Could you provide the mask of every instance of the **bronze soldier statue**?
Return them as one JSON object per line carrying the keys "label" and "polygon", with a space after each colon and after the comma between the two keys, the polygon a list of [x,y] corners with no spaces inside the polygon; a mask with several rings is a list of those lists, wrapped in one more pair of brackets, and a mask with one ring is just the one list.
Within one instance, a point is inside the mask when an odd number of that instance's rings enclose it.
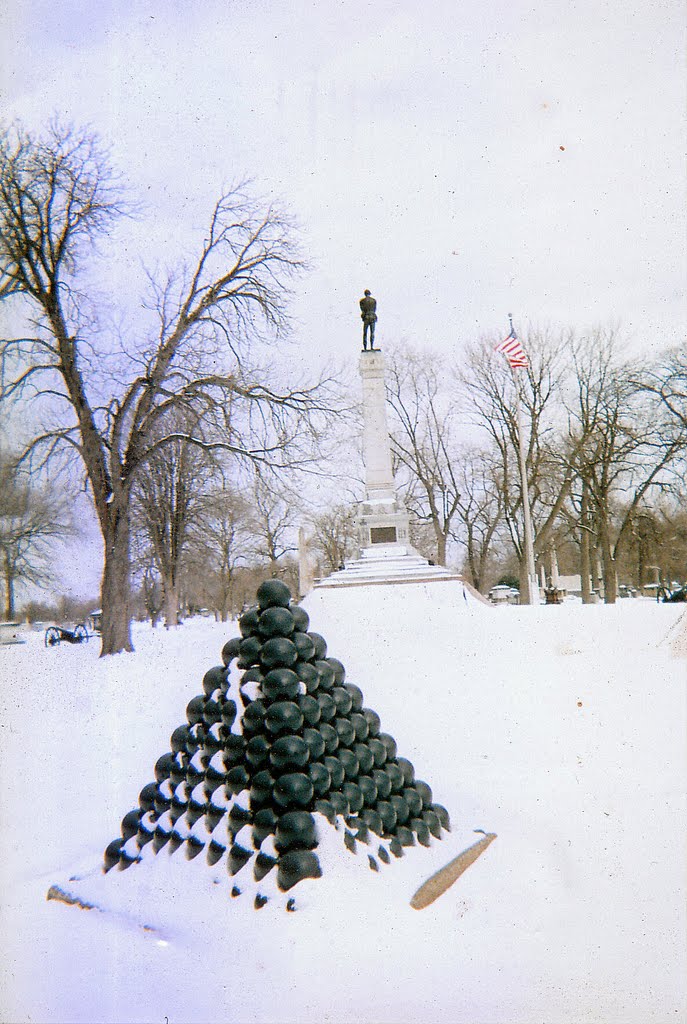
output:
{"label": "bronze soldier statue", "polygon": [[369,332],[370,350],[374,350],[374,341],[375,327],[377,319],[376,310],[376,301],[371,295],[370,291],[366,289],[363,297],[360,301],[361,317],[363,321],[363,350],[367,350],[368,331]]}

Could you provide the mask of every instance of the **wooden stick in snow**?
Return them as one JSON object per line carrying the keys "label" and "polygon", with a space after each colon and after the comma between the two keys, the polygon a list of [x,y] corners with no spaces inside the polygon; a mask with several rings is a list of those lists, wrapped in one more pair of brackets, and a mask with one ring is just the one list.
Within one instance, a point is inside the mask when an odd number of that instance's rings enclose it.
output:
{"label": "wooden stick in snow", "polygon": [[448,889],[464,872],[488,847],[497,835],[493,833],[485,833],[483,838],[465,850],[422,884],[411,900],[410,906],[415,909],[424,909],[432,903]]}

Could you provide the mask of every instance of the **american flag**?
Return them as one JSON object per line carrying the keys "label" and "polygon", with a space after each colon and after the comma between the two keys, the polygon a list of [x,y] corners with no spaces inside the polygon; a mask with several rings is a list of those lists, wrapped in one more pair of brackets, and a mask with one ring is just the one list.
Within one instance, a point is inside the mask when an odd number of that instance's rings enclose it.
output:
{"label": "american flag", "polygon": [[499,352],[503,352],[508,360],[511,369],[528,368],[528,359],[511,323],[511,329],[509,335],[495,347],[495,351]]}

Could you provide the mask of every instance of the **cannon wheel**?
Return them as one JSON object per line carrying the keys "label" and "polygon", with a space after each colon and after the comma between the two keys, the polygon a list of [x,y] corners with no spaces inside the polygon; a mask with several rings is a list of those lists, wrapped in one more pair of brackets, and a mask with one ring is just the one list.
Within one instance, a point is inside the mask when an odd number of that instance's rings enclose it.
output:
{"label": "cannon wheel", "polygon": [[84,624],[78,624],[74,630],[74,638],[77,643],[87,642],[89,638],[87,630]]}
{"label": "cannon wheel", "polygon": [[46,648],[59,645],[61,638],[59,628],[52,626],[46,630],[44,640]]}

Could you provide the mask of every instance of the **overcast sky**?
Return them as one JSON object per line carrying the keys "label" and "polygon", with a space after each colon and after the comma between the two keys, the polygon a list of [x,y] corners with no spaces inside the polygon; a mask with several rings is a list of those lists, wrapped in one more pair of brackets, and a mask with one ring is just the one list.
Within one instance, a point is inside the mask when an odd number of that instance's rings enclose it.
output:
{"label": "overcast sky", "polygon": [[345,358],[354,374],[360,340],[358,300],[367,286],[378,299],[378,342],[403,340],[452,355],[476,335],[505,333],[510,311],[525,338],[528,324],[574,326],[620,324],[630,345],[650,350],[684,341],[686,328],[685,7],[676,0],[474,0],[470,3],[374,0],[150,2],[146,0],[10,0],[2,53],[5,116],[37,129],[54,113],[77,124],[90,123],[113,147],[113,158],[147,208],[138,224],[124,225],[116,240],[126,257],[111,272],[112,291],[139,290],[139,261],[172,260],[203,237],[209,211],[223,186],[249,175],[260,195],[286,204],[303,227],[303,244],[313,268],[297,285],[295,346],[288,359],[318,363]]}

